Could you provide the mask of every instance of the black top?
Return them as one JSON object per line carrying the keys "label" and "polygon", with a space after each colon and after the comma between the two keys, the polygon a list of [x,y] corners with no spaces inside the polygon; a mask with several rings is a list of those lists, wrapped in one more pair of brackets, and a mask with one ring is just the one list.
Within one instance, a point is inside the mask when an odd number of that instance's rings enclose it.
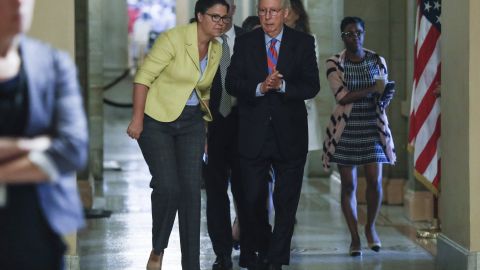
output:
{"label": "black top", "polygon": [[28,114],[28,86],[26,78],[26,73],[22,67],[19,74],[13,78],[6,81],[0,81],[0,136],[22,136],[26,127]]}

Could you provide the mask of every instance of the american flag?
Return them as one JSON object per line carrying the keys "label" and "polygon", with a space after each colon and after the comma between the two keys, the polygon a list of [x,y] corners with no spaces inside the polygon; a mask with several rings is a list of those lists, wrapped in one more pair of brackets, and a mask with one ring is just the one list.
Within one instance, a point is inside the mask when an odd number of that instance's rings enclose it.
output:
{"label": "american flag", "polygon": [[409,136],[409,146],[414,154],[414,173],[416,178],[427,186],[433,193],[438,194],[441,174],[440,135],[441,126],[440,115],[440,101],[434,92],[441,82],[441,55],[440,50],[441,22],[441,0],[417,0],[417,7],[416,30],[414,52],[414,82],[411,102]]}

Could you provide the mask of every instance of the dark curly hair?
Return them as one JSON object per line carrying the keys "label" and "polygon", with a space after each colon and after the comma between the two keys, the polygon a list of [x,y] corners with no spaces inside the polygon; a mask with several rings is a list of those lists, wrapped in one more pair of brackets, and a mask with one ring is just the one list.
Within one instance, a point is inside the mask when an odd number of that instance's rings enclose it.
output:
{"label": "dark curly hair", "polygon": [[198,21],[197,15],[198,13],[205,14],[208,9],[217,4],[223,5],[227,7],[227,12],[228,12],[230,7],[228,3],[224,0],[197,0],[195,6],[194,12],[194,16]]}
{"label": "dark curly hair", "polygon": [[360,25],[364,30],[365,28],[365,24],[363,20],[361,18],[357,17],[344,17],[341,22],[340,29],[342,33],[345,29],[347,25],[352,24],[360,24]]}

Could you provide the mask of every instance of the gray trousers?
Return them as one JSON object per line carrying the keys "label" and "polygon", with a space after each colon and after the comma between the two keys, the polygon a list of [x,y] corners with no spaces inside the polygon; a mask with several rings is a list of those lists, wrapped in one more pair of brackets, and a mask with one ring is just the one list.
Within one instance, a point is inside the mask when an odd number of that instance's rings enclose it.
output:
{"label": "gray trousers", "polygon": [[167,246],[177,211],[178,211],[180,238],[182,257],[182,270],[200,270],[199,261],[200,237],[200,214],[201,200],[200,196],[202,156],[205,142],[205,128],[200,107],[186,106],[178,119],[172,122],[159,122],[146,115],[144,119],[144,128],[138,141],[142,152],[152,176],[150,184],[152,191],[151,197],[153,226],[152,231],[152,241],[154,252],[159,255]]}

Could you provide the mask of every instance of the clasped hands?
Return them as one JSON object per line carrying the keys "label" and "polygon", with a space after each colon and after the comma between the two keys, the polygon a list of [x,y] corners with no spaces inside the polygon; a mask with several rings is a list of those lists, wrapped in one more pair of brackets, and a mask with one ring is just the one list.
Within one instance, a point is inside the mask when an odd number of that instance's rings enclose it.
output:
{"label": "clasped hands", "polygon": [[0,137],[0,166],[3,164],[22,157],[32,151],[44,151],[48,149],[51,145],[51,138],[47,136],[38,136],[40,137],[28,138]]}
{"label": "clasped hands", "polygon": [[262,94],[266,94],[268,92],[272,91],[277,91],[282,87],[283,81],[283,76],[278,70],[277,71],[275,65],[272,71],[272,73],[267,76],[264,82],[261,83],[260,90]]}

